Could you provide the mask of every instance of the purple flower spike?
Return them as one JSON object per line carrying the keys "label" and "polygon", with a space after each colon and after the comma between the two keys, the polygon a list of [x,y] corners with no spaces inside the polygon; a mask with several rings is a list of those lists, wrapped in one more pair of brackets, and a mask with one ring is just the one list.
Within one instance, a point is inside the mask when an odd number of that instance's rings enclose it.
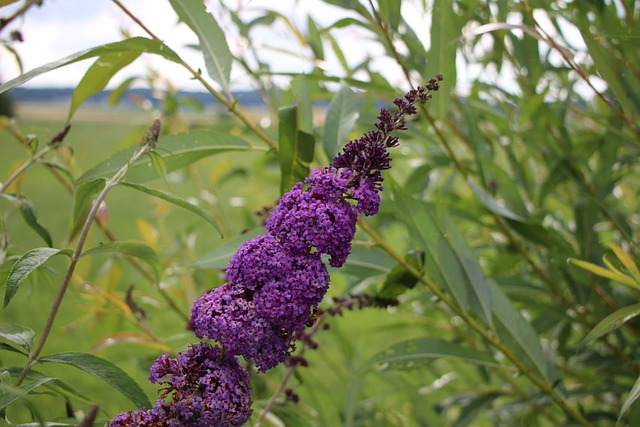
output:
{"label": "purple flower spike", "polygon": [[227,353],[233,355],[241,355],[246,358],[253,358],[259,370],[263,372],[275,366],[284,360],[294,348],[292,332],[279,328],[260,315],[253,302],[245,299],[242,289],[234,288],[228,283],[220,287],[216,288],[200,297],[194,302],[191,320],[196,335],[200,338],[208,337],[217,341],[223,345]]}
{"label": "purple flower spike", "polygon": [[[416,105],[429,99],[432,91],[438,90],[442,75],[437,75],[423,87],[419,87],[394,100],[397,112],[381,109],[375,128],[357,140],[349,142],[328,167],[317,168],[302,182],[298,183],[283,196],[266,224],[268,234],[254,238],[241,245],[229,262],[226,271],[227,283],[202,295],[193,303],[190,325],[198,338],[216,340],[222,347],[213,347],[205,343],[193,345],[173,359],[166,355],[159,357],[152,366],[149,381],[161,384],[161,397],[151,409],[144,408],[119,414],[109,423],[108,427],[237,427],[245,424],[251,414],[251,392],[248,373],[240,365],[235,355],[253,360],[258,371],[263,373],[289,358],[290,365],[306,366],[306,359],[291,355],[295,347],[294,335],[312,349],[317,345],[303,329],[327,291],[330,278],[321,256],[327,254],[332,267],[341,267],[349,254],[355,233],[358,214],[373,215],[378,212],[383,179],[381,171],[391,168],[388,149],[398,145],[398,139],[390,133],[406,128],[405,117],[416,113]],[[350,300],[344,303],[335,314],[354,305]],[[288,399],[297,401],[297,394],[287,390]]]}
{"label": "purple flower spike", "polygon": [[305,190],[302,183],[298,183],[288,192],[284,195],[267,223],[267,230],[278,239],[286,249],[296,254],[308,254],[313,250],[320,254],[330,254],[329,264],[333,267],[338,267],[342,266],[351,250],[351,242],[356,232],[357,213],[343,195],[347,184],[342,177],[329,168],[321,168],[313,171],[311,177],[305,181],[310,187]]}

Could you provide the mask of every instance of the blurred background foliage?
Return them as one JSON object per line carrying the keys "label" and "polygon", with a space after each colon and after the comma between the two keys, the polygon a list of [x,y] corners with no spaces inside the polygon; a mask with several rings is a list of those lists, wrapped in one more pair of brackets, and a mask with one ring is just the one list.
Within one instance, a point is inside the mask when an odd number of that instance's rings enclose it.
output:
{"label": "blurred background foliage", "polygon": [[[345,268],[331,271],[332,284],[323,308],[332,306],[331,297],[365,293],[397,299],[397,305],[344,312],[342,316],[321,318],[330,328],[317,333],[318,349],[304,351],[310,367],[296,369],[287,385],[301,396],[296,404],[277,396],[263,425],[310,426],[467,426],[631,425],[640,415],[636,399],[640,394],[638,270],[638,159],[640,144],[640,1],[473,1],[324,0],[335,9],[335,22],[321,26],[312,15],[302,22],[277,11],[235,9],[222,2],[207,2],[211,15],[193,1],[171,0],[176,13],[198,35],[208,70],[196,70],[152,43],[157,35],[148,34],[147,51],[184,66],[228,112],[188,111],[160,69],[122,83],[121,91],[137,79],[163,95],[158,113],[163,126],[156,153],[165,161],[150,162],[131,175],[133,182],[172,193],[207,212],[223,232],[223,240],[206,220],[167,200],[122,185],[111,191],[91,230],[87,248],[111,241],[140,242],[157,256],[150,262],[137,251],[94,254],[81,259],[43,354],[74,351],[89,352],[116,364],[134,378],[153,401],[157,390],[145,381],[151,361],[163,352],[176,352],[195,340],[186,323],[191,302],[204,291],[223,283],[226,261],[240,243],[259,231],[265,209],[274,206],[284,188],[311,166],[327,164],[343,144],[371,129],[380,106],[440,72],[445,77],[440,89],[403,134],[386,179],[380,214],[361,220],[352,255]],[[54,248],[74,247],[83,200],[77,194],[90,177],[108,176],[104,161],[122,148],[135,147],[152,121],[152,114],[138,113],[136,122],[108,112],[100,121],[74,119],[75,110],[92,91],[100,90],[133,56],[79,83],[68,117],[72,127],[67,138],[2,189],[2,283],[22,253],[44,245],[42,228],[49,232]],[[40,419],[71,425],[95,404],[100,407],[97,424],[135,405],[94,377],[65,366],[38,363],[32,372],[59,378],[65,385],[47,383],[5,406],[6,419],[16,424]],[[23,325],[39,334],[69,260],[56,257],[31,274],[2,312],[2,322]],[[1,168],[4,182],[65,126],[64,120],[20,120],[3,119]],[[239,108],[230,91],[227,67],[241,67],[264,97],[265,108]],[[253,375],[255,421],[289,369],[280,366],[265,375]],[[3,392],[8,397],[26,358],[13,350],[1,352]],[[273,70],[264,54],[269,49],[309,62],[308,72]],[[254,33],[275,28],[300,45],[293,51],[262,44]],[[354,27],[369,55],[354,64],[339,32]],[[293,143],[316,147],[310,164],[289,148]],[[141,49],[140,41],[128,37],[120,46],[128,55]],[[92,56],[104,61],[120,47],[96,48]],[[184,12],[192,12],[212,25],[201,29]],[[3,350],[17,347],[5,327]],[[327,62],[339,65],[339,72],[328,72]],[[224,39],[242,42],[227,50]],[[126,13],[126,6],[117,0],[113,5]]]}

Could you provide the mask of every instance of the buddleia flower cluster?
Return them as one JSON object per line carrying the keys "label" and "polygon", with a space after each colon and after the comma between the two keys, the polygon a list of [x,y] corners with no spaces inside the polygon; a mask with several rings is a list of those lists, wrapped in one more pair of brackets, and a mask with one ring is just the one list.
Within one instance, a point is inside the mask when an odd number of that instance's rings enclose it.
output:
{"label": "buddleia flower cluster", "polygon": [[397,109],[394,113],[385,108],[381,109],[375,129],[348,143],[329,166],[314,169],[304,181],[296,184],[282,197],[266,224],[266,234],[257,236],[241,245],[229,261],[226,271],[226,283],[197,298],[192,307],[191,325],[197,337],[204,341],[171,359],[167,354],[158,358],[151,368],[150,382],[162,384],[161,397],[153,408],[122,413],[110,422],[110,426],[241,426],[251,415],[251,392],[247,373],[239,363],[238,356],[253,361],[259,372],[265,372],[286,360],[294,350],[296,336],[301,335],[309,317],[326,294],[330,279],[323,257],[327,258],[330,266],[337,268],[344,264],[350,252],[359,213],[368,216],[378,213],[383,180],[382,171],[390,168],[389,149],[398,145],[398,138],[392,132],[406,129],[405,117],[416,113],[416,104],[427,101],[443,77],[439,75],[422,86],[393,101]]}

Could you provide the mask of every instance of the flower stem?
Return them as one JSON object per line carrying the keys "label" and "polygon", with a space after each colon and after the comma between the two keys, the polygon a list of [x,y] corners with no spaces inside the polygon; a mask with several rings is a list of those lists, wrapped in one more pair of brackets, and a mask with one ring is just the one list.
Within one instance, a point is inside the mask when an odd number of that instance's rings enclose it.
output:
{"label": "flower stem", "polygon": [[[276,403],[276,401],[279,396],[284,390],[290,378],[297,368],[297,364],[293,364],[288,367],[283,378],[271,397],[261,412],[253,427],[260,427],[266,417],[272,410]],[[311,336],[318,332],[326,317],[326,313],[322,313],[318,318],[309,333],[310,337]],[[305,348],[304,346],[298,354],[298,356],[302,356],[304,352]]]}

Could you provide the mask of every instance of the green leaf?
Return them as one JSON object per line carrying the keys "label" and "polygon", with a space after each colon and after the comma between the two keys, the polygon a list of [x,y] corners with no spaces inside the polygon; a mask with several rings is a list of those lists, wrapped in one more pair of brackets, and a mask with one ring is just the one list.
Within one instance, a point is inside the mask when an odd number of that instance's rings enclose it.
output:
{"label": "green leaf", "polygon": [[27,327],[21,325],[15,324],[2,324],[0,327],[0,336],[8,341],[16,344],[30,352],[33,342],[35,334],[33,330]]}
{"label": "green leaf", "polygon": [[26,357],[28,356],[28,353],[14,347],[6,343],[2,342],[0,342],[0,350],[2,350],[14,352],[22,355]]}
{"label": "green leaf", "polygon": [[41,248],[37,248],[28,251],[20,257],[13,266],[6,281],[6,289],[4,301],[4,307],[6,307],[17,291],[21,283],[34,271],[50,258],[59,254],[69,255],[73,252],[69,249]]}
{"label": "green leaf", "polygon": [[163,158],[155,151],[151,151],[147,153],[149,157],[155,170],[162,179],[167,183],[167,171],[164,162]]}
{"label": "green leaf", "polygon": [[501,392],[487,392],[474,397],[471,401],[462,408],[457,418],[451,425],[451,427],[466,427],[484,410],[492,404],[495,399],[505,394]]}
{"label": "green leaf", "polygon": [[199,39],[201,48],[203,52],[206,66],[209,76],[226,90],[229,88],[229,80],[232,62],[232,56],[227,43],[225,35],[212,15],[206,11],[203,0],[170,0],[171,5],[181,20],[190,27]]}
{"label": "green leaf", "polygon": [[631,277],[621,273],[612,271],[595,264],[585,261],[571,258],[567,261],[583,269],[601,277],[609,279],[635,288],[640,290],[640,285]]}
{"label": "green leaf", "polygon": [[[414,288],[419,279],[409,272],[403,263],[397,263],[388,273],[381,289],[375,296],[383,299],[393,299],[398,297],[408,290]],[[411,265],[418,271],[422,271],[424,266],[424,252],[420,251],[411,251],[404,256],[404,260]]]}
{"label": "green leaf", "polygon": [[240,235],[226,242],[225,244],[221,245],[212,251],[204,255],[190,266],[202,269],[225,269],[230,259],[235,253],[240,245],[249,240],[259,235],[264,235],[266,231],[262,228],[259,228]]}
{"label": "green leaf", "polygon": [[436,216],[437,223],[440,227],[440,231],[455,254],[458,262],[462,269],[469,294],[471,304],[475,311],[482,313],[486,321],[492,326],[491,298],[486,277],[480,265],[477,257],[468,245],[467,241],[455,224],[451,220],[451,215],[443,205],[438,205]]}
{"label": "green leaf", "polygon": [[640,271],[635,263],[628,253],[618,245],[614,243],[608,243],[606,246],[613,251],[616,256],[636,282],[640,284]]}
{"label": "green leaf", "polygon": [[95,375],[119,391],[138,407],[143,407],[150,408],[151,406],[147,396],[137,383],[125,372],[120,368],[111,362],[91,354],[76,352],[68,352],[54,354],[39,358],[39,362],[58,363],[67,364],[78,368],[90,374]]}
{"label": "green leaf", "polygon": [[521,216],[516,214],[506,207],[501,205],[483,189],[470,179],[467,180],[467,181],[472,190],[481,203],[490,211],[494,213],[499,216],[510,219],[515,221],[526,222],[525,218]]}
{"label": "green leaf", "polygon": [[377,247],[354,246],[343,268],[345,273],[351,275],[364,278],[376,275],[387,274],[396,264],[395,260],[386,252]]}
{"label": "green leaf", "polygon": [[583,25],[588,26],[579,28],[582,36],[588,49],[589,54],[593,60],[596,67],[601,76],[615,96],[617,101],[626,115],[633,115],[633,110],[629,101],[628,94],[614,69],[611,64],[616,65],[617,61],[614,56],[607,53],[593,37],[589,29],[591,26],[590,22],[584,16],[581,20]]}
{"label": "green leaf", "polygon": [[320,60],[324,60],[324,51],[321,37],[317,26],[311,16],[308,16],[307,21],[307,31],[308,43],[312,50],[315,57]]}
{"label": "green leaf", "polygon": [[445,119],[449,114],[449,106],[451,99],[451,93],[456,84],[456,57],[457,41],[461,30],[460,26],[453,10],[454,5],[450,2],[434,2],[432,7],[431,36],[431,45],[428,53],[425,73],[430,76],[440,73],[444,75],[444,81],[435,101],[436,106],[432,107],[438,118]]}
{"label": "green leaf", "polygon": [[288,191],[293,185],[307,177],[309,173],[309,164],[313,159],[315,140],[313,136],[299,130],[298,119],[298,110],[297,106],[291,106],[278,109],[279,121],[279,157],[282,177],[281,180],[281,193]]}
{"label": "green leaf", "polygon": [[498,285],[492,281],[488,280],[494,318],[499,325],[498,331],[499,335],[505,343],[516,350],[518,357],[531,369],[538,372],[546,380],[548,384],[553,384],[558,380],[558,375],[553,366],[546,359],[537,335],[532,326],[527,322]]}
{"label": "green leaf", "polygon": [[587,335],[582,342],[583,345],[608,333],[620,327],[625,323],[640,314],[640,304],[635,304],[617,310],[607,316],[596,325]]}
{"label": "green leaf", "polygon": [[313,134],[313,113],[309,81],[305,75],[299,75],[292,78],[291,83],[291,92],[298,108],[298,124],[299,130],[308,134]]}
{"label": "green leaf", "polygon": [[640,377],[639,377],[623,404],[619,415],[618,422],[626,412],[631,406],[640,396]]}
{"label": "green leaf", "polygon": [[361,103],[360,97],[352,90],[346,84],[342,84],[339,90],[329,104],[324,128],[323,145],[328,158],[333,159],[339,151],[348,141],[348,136],[359,116],[359,111]]}
{"label": "green leaf", "polygon": [[133,76],[134,77],[127,78],[114,89],[110,92],[109,97],[109,106],[114,107],[118,104],[128,89],[139,77]]}
{"label": "green leaf", "polygon": [[0,93],[4,92],[20,85],[40,75],[58,68],[78,62],[87,59],[104,55],[119,53],[132,54],[133,52],[157,54],[173,62],[180,63],[181,59],[178,55],[162,43],[162,42],[142,37],[134,37],[125,40],[95,47],[81,51],[61,59],[49,63],[34,69],[22,75],[7,82],[0,86]]}
{"label": "green leaf", "polygon": [[54,378],[48,377],[26,384],[24,384],[18,387],[14,387],[4,384],[0,384],[0,390],[2,390],[2,393],[0,393],[0,411],[4,411],[11,403],[30,393],[34,389],[50,381],[54,380]]}
{"label": "green leaf", "polygon": [[401,8],[402,2],[395,0],[379,0],[380,14],[393,30],[397,31],[400,23],[402,19],[401,12]]}
{"label": "green leaf", "polygon": [[51,235],[45,227],[39,223],[36,214],[35,209],[31,202],[26,197],[5,193],[1,193],[0,196],[10,201],[15,206],[18,208],[23,218],[29,227],[35,231],[45,242],[49,247],[53,246]]}
{"label": "green leaf", "polygon": [[473,255],[462,236],[450,219],[450,214],[442,205],[436,208],[432,205],[425,205],[413,199],[404,192],[392,178],[390,184],[396,204],[413,240],[425,254],[425,271],[429,271],[440,284],[450,293],[457,304],[465,311],[471,309],[480,314],[491,324],[491,300],[486,279],[478,263],[477,257]]}
{"label": "green leaf", "polygon": [[446,341],[442,339],[420,337],[401,342],[393,345],[375,355],[370,359],[357,372],[362,373],[373,368],[379,371],[400,370],[412,369],[438,359],[451,359],[460,360],[466,363],[471,363],[481,365],[498,366],[499,364],[489,355],[485,352],[466,347]]}
{"label": "green leaf", "polygon": [[[195,130],[174,135],[161,137],[158,143],[158,153],[162,157],[167,173],[186,166],[205,157],[230,151],[246,151],[255,149],[239,137],[232,136],[227,131],[207,130]],[[135,146],[117,153],[88,171],[77,180],[82,183],[102,177],[109,178],[126,164],[139,147]],[[153,167],[151,159],[145,157],[131,167],[127,174],[128,181],[141,182],[159,177]]]}
{"label": "green leaf", "polygon": [[155,189],[139,184],[128,182],[120,182],[120,184],[137,190],[169,202],[175,205],[183,208],[199,216],[211,224],[222,238],[222,232],[219,226],[213,217],[203,209],[196,205],[189,202],[170,193],[161,190]]}
{"label": "green leaf", "polygon": [[82,257],[90,255],[109,253],[120,253],[129,256],[135,257],[147,263],[153,270],[156,280],[159,280],[161,266],[160,264],[160,260],[156,252],[149,246],[142,242],[127,240],[121,240],[119,241],[104,243],[89,249],[82,252]]}
{"label": "green leaf", "polygon": [[99,92],[104,89],[110,80],[116,73],[139,57],[141,53],[140,51],[132,51],[128,52],[120,52],[101,55],[97,60],[87,71],[74,90],[68,115],[67,120],[69,122],[77,110],[86,98]]}
{"label": "green leaf", "polygon": [[[54,393],[67,398],[81,401],[87,404],[92,404],[93,402],[88,398],[60,379],[54,378],[53,380],[46,383],[45,387]],[[32,369],[28,373],[26,379],[38,381],[50,377]],[[20,367],[9,367],[5,370],[12,376],[18,377],[24,368]]]}
{"label": "green leaf", "polygon": [[74,197],[74,201],[72,219],[74,225],[78,223],[78,221],[83,220],[89,210],[94,199],[105,187],[105,179],[99,178],[94,180],[81,183],[75,190]]}

